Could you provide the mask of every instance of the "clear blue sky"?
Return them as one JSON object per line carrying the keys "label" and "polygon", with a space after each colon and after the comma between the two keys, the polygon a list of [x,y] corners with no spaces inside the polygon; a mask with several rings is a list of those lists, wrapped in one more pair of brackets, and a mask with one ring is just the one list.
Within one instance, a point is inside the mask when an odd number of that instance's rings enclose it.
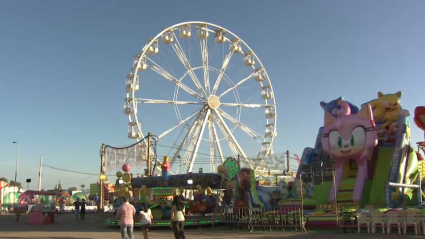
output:
{"label": "clear blue sky", "polygon": [[[71,170],[94,173],[99,172],[99,150],[101,143],[119,146],[133,143],[127,137],[127,118],[122,112],[125,78],[133,62],[133,57],[143,46],[147,38],[158,34],[163,28],[180,22],[193,20],[210,22],[227,28],[243,39],[258,55],[268,72],[276,95],[279,127],[274,149],[276,153],[288,150],[301,155],[304,148],[313,146],[319,128],[323,123],[323,112],[318,103],[323,100],[328,101],[341,96],[358,105],[375,98],[378,92],[391,93],[401,90],[403,107],[412,112],[416,106],[424,105],[423,94],[425,55],[425,1],[271,1],[229,1],[109,1],[77,1],[3,1],[0,5],[0,96],[2,114],[0,118],[1,131],[0,138],[0,175],[13,180],[16,148],[11,141],[19,141],[21,148],[18,182],[32,177],[31,188],[36,188],[39,155],[44,154],[44,164]],[[44,168],[43,188],[52,188],[60,179],[64,187],[77,186],[95,181],[98,177],[72,174]],[[423,140],[423,133],[413,124],[412,129],[412,142]]]}

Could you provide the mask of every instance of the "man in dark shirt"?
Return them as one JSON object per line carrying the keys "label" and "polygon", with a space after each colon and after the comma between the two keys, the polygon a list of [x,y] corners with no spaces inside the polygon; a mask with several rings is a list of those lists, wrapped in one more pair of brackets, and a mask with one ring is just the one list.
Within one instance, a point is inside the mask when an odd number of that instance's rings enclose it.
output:
{"label": "man in dark shirt", "polygon": [[84,199],[82,199],[82,202],[80,204],[80,210],[81,220],[85,220],[86,206],[86,200]]}
{"label": "man in dark shirt", "polygon": [[80,200],[78,197],[77,202],[76,200],[73,204],[75,207],[75,219],[78,220],[79,213],[80,209]]}

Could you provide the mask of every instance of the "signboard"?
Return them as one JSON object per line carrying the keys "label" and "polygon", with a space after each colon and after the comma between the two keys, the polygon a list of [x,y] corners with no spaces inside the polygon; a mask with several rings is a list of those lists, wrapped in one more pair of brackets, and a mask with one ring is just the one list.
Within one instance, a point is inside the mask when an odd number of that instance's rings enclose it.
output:
{"label": "signboard", "polygon": [[152,188],[152,195],[157,196],[170,196],[174,195],[172,193],[172,188],[170,187],[154,187],[156,188]]}
{"label": "signboard", "polygon": [[231,181],[235,179],[239,171],[239,165],[236,159],[230,157],[228,158],[227,158],[224,164],[225,170],[224,177],[229,181]]}

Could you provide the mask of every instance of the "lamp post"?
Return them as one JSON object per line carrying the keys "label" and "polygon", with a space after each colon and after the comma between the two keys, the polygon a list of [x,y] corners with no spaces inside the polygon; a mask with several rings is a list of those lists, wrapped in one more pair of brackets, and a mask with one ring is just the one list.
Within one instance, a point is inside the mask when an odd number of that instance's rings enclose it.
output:
{"label": "lamp post", "polygon": [[15,142],[12,143],[17,145],[17,155],[16,159],[15,172],[15,182],[17,182],[18,165],[19,155],[19,146],[18,142],[13,141]]}

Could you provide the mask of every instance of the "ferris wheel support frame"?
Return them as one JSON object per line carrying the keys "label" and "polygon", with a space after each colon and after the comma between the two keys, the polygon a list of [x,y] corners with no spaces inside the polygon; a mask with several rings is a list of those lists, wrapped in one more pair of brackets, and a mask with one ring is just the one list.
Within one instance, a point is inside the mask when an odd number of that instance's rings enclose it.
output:
{"label": "ferris wheel support frame", "polygon": [[[187,122],[198,114],[190,129],[171,160],[171,164],[174,164],[190,137],[189,146],[183,158],[183,165],[190,171],[192,170],[199,148],[206,125],[208,123],[210,138],[210,155],[211,165],[214,165],[216,156],[216,148],[220,159],[224,163],[224,157],[218,137],[216,128],[211,119],[214,119],[221,130],[233,154],[242,156],[244,162],[251,168],[254,168],[245,153],[224,120],[224,117],[237,127],[264,146],[264,142],[268,144],[267,152],[263,151],[263,146],[257,157],[261,157],[263,162],[266,156],[271,150],[275,136],[262,136],[247,126],[240,122],[240,113],[234,118],[221,109],[208,107],[209,98],[213,96],[217,98],[220,106],[236,107],[239,112],[243,107],[252,108],[265,108],[272,107],[273,113],[273,117],[266,116],[267,122],[273,118],[272,126],[275,133],[277,122],[277,118],[276,105],[274,96],[265,99],[266,104],[246,104],[242,103],[237,98],[237,103],[223,103],[219,101],[220,98],[232,91],[237,95],[237,87],[255,76],[258,69],[261,70],[269,85],[264,86],[262,81],[258,81],[262,88],[268,87],[273,94],[272,86],[269,77],[260,60],[249,46],[240,38],[232,32],[217,25],[205,22],[191,21],[177,24],[170,27],[166,28],[154,37],[150,39],[144,47],[133,65],[132,72],[137,75],[139,65],[143,59],[151,63],[149,67],[150,69],[175,85],[174,97],[172,101],[168,100],[161,100],[136,98],[134,87],[127,95],[131,101],[133,109],[137,112],[137,104],[170,104],[174,106],[179,122],[158,136],[158,139],[163,137],[175,129]],[[207,33],[213,31],[207,27],[214,27],[232,35],[238,42],[242,43],[255,60],[261,67],[256,69],[253,62],[251,66],[255,71],[247,77],[240,80],[218,96],[215,95],[223,78],[229,82],[225,72],[234,53],[230,48],[227,53],[219,70],[209,66],[208,45],[208,37],[201,38],[200,45],[202,56],[202,66],[193,68],[190,63],[177,36],[174,31],[183,26],[189,26],[190,32],[191,24],[198,24],[197,29],[202,29],[201,25],[205,25]],[[159,39],[168,31],[172,33],[174,41],[169,44],[186,70],[186,72],[179,80],[153,60],[147,54],[147,50],[151,48],[154,43],[158,44]],[[181,118],[177,105],[205,105],[203,107],[184,119]],[[201,102],[187,101],[177,101],[177,95],[180,88],[181,89]],[[144,137],[140,122],[136,113],[128,116],[130,123],[134,123],[140,133],[140,137]],[[199,68],[203,68],[204,78],[204,88],[194,72],[194,70]],[[193,90],[185,84],[181,82],[188,74],[198,91]],[[209,70],[216,70],[218,74],[217,78],[212,88],[210,83],[209,74]],[[233,43],[225,36],[225,41]],[[270,100],[272,104],[268,104]]]}
{"label": "ferris wheel support frame", "polygon": [[202,118],[203,112],[205,109],[206,108],[202,108],[202,109],[194,113],[200,112],[196,118],[193,123],[190,127],[187,134],[186,135],[182,142],[179,146],[171,161],[171,164],[174,164],[178,157],[179,157],[182,150],[185,145],[186,145],[189,138],[193,133],[193,132],[197,127],[198,126],[197,123]]}
{"label": "ferris wheel support frame", "polygon": [[217,116],[219,120],[218,122],[223,125],[228,135],[228,136],[238,151],[241,157],[242,155],[243,159],[247,165],[251,168],[252,168],[252,164],[249,162],[248,158],[245,153],[242,149],[234,136],[224,120],[220,114],[221,113],[217,113],[217,109],[214,110],[214,111]]}

